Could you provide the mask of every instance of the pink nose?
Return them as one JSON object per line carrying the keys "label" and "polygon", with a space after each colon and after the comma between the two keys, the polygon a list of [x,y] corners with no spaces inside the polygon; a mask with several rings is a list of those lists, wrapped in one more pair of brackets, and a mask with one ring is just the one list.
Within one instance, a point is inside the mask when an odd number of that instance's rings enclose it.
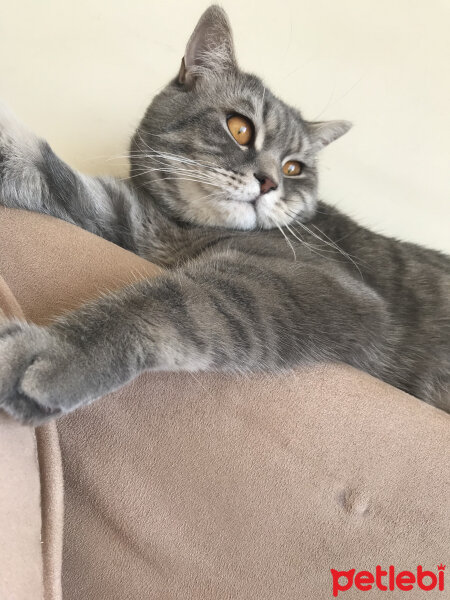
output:
{"label": "pink nose", "polygon": [[260,182],[260,188],[261,194],[265,194],[272,190],[273,190],[277,189],[278,185],[268,177],[266,175],[260,174],[255,173],[254,175],[256,179]]}

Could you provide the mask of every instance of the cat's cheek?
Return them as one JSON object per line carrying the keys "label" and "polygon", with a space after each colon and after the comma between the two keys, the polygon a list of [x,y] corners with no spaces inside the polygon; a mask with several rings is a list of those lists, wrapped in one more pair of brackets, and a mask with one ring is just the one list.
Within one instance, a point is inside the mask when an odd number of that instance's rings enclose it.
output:
{"label": "cat's cheek", "polygon": [[188,218],[188,220],[200,225],[224,227],[232,229],[247,230],[254,229],[257,225],[257,221],[255,208],[251,202],[233,200],[220,197],[216,192],[208,194],[197,182],[185,182],[179,185],[179,192],[182,199],[184,216]]}

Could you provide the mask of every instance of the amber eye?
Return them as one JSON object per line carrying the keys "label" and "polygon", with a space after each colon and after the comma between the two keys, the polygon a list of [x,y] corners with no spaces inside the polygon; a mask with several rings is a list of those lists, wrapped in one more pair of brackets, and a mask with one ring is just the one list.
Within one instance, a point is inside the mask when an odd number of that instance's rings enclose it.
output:
{"label": "amber eye", "polygon": [[230,132],[234,139],[241,145],[245,146],[249,145],[252,140],[253,136],[253,125],[250,120],[240,115],[232,115],[227,120],[227,124]]}
{"label": "amber eye", "polygon": [[283,170],[284,175],[289,176],[295,176],[301,174],[302,170],[302,165],[303,164],[298,161],[292,160],[291,161],[287,161],[283,166],[282,170]]}

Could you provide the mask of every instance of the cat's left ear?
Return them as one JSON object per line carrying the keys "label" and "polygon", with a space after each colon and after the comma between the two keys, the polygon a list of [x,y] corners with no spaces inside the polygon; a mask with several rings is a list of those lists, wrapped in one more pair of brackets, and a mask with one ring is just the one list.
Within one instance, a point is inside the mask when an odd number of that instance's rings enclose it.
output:
{"label": "cat's left ear", "polygon": [[312,122],[308,122],[307,126],[311,142],[312,142],[313,150],[317,152],[349,131],[352,126],[351,122],[344,120],[332,120],[334,121]]}
{"label": "cat's left ear", "polygon": [[225,11],[217,5],[212,5],[204,12],[188,42],[178,77],[178,82],[191,87],[197,78],[211,74],[237,69],[231,28]]}

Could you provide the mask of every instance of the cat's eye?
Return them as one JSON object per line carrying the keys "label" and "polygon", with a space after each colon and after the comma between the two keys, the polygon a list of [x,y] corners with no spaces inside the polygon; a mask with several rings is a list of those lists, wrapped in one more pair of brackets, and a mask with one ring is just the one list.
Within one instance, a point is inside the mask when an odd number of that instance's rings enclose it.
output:
{"label": "cat's eye", "polygon": [[236,115],[229,116],[227,120],[227,125],[230,132],[233,137],[240,145],[244,146],[248,146],[251,142],[253,138],[254,129],[251,121],[241,115]]}
{"label": "cat's eye", "polygon": [[302,171],[302,165],[299,161],[291,160],[285,163],[282,168],[284,175],[289,176],[293,176],[300,175]]}

